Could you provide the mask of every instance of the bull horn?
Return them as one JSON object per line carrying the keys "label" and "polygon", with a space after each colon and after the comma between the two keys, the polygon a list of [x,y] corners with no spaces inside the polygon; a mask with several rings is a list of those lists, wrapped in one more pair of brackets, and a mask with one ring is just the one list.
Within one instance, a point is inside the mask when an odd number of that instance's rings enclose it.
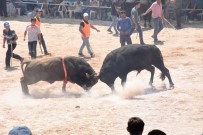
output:
{"label": "bull horn", "polygon": [[90,76],[87,72],[86,74],[86,77],[89,78],[90,78]]}

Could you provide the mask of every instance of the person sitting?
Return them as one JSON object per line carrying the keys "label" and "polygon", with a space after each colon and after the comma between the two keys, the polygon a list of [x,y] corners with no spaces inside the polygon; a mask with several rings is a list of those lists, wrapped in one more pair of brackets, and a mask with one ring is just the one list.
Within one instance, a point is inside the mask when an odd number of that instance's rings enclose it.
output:
{"label": "person sitting", "polygon": [[127,130],[130,134],[131,135],[142,135],[144,128],[145,123],[144,123],[142,119],[138,117],[133,117],[129,119],[127,125],[128,123]]}
{"label": "person sitting", "polygon": [[157,129],[155,129],[151,131],[147,134],[150,135],[165,135],[167,134],[162,131]]}
{"label": "person sitting", "polygon": [[75,1],[77,2],[74,2],[74,8],[75,6],[74,13],[75,19],[82,19],[82,12],[83,8],[82,7],[83,3],[79,0]]}

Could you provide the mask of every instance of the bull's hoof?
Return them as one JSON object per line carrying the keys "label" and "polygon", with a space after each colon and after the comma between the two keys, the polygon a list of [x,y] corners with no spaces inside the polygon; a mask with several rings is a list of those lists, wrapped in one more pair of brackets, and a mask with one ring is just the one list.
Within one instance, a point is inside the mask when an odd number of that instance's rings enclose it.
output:
{"label": "bull's hoof", "polygon": [[174,88],[174,84],[170,84],[170,86],[169,90],[175,89]]}

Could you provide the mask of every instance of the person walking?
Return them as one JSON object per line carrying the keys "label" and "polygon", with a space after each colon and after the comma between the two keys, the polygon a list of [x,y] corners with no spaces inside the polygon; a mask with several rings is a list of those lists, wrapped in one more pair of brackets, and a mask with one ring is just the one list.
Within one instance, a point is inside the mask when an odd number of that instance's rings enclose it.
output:
{"label": "person walking", "polygon": [[133,26],[132,28],[132,23],[130,18],[126,16],[126,12],[123,10],[121,10],[120,13],[120,17],[118,21],[117,28],[119,30],[120,34],[120,40],[121,46],[125,46],[125,42],[127,42],[127,44],[132,44],[132,41],[130,35],[132,34]]}
{"label": "person walking", "polygon": [[[40,26],[41,26],[41,22],[40,18],[42,14],[42,10],[41,9],[37,9],[36,12],[34,19],[35,17],[36,19],[36,25],[39,27],[40,31],[41,31]],[[45,55],[50,55],[50,53],[48,53],[44,38],[43,39],[43,34],[42,33],[40,34],[41,38],[41,42],[44,52]]]}
{"label": "person walking", "polygon": [[111,6],[111,15],[112,21],[107,31],[112,33],[111,28],[114,27],[115,34],[113,35],[118,35],[119,33],[119,31],[117,29],[118,15],[118,11],[117,2],[116,2],[113,0],[113,2]]}
{"label": "person walking", "polygon": [[141,45],[145,45],[144,41],[143,40],[143,33],[141,27],[139,23],[140,23],[140,16],[138,14],[138,10],[140,7],[140,1],[136,1],[134,4],[134,6],[131,11],[131,17],[133,25],[133,27],[137,30],[139,34],[140,42]]}
{"label": "person walking", "polygon": [[31,18],[31,24],[26,27],[26,29],[24,33],[24,40],[25,42],[25,38],[28,32],[28,44],[29,54],[30,54],[32,59],[35,59],[36,57],[36,52],[37,42],[39,38],[39,44],[41,44],[41,34],[40,30],[36,25],[36,18]]}
{"label": "person walking", "polygon": [[141,15],[143,16],[147,14],[151,11],[152,11],[152,17],[154,24],[154,34],[152,36],[153,40],[154,38],[154,43],[157,44],[161,42],[161,41],[158,40],[157,36],[159,33],[163,28],[163,24],[162,20],[163,21],[162,6],[161,0],[157,0],[153,3],[152,3],[151,7],[144,13]]}
{"label": "person walking", "polygon": [[7,12],[7,3],[6,2],[8,1],[4,0],[0,0],[0,16],[3,17],[8,17]]}
{"label": "person walking", "polygon": [[23,59],[23,58],[17,54],[13,53],[13,51],[16,47],[17,46],[17,42],[16,42],[18,38],[15,32],[15,31],[10,29],[10,25],[9,22],[5,22],[4,24],[4,28],[5,28],[3,31],[3,48],[5,48],[5,44],[7,40],[8,48],[6,54],[5,62],[6,66],[6,69],[10,68],[10,63],[11,57],[12,57],[21,61],[22,63]]}
{"label": "person walking", "polygon": [[86,46],[88,51],[92,58],[95,56],[95,55],[91,47],[89,42],[90,32],[90,28],[94,29],[98,32],[100,32],[100,30],[99,30],[89,23],[89,17],[88,13],[84,13],[83,15],[83,19],[80,24],[79,31],[80,31],[83,42],[80,48],[79,53],[78,55],[80,56],[84,56],[82,52],[85,46]]}

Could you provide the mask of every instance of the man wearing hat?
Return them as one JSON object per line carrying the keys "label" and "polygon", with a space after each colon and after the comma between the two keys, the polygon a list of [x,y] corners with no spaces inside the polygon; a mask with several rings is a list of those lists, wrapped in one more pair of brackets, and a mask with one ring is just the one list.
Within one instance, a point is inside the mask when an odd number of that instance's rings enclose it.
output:
{"label": "man wearing hat", "polygon": [[[35,17],[36,19],[36,24],[39,28],[41,32],[40,26],[41,26],[40,16],[41,18],[42,10],[41,9],[37,9],[36,12],[34,19]],[[40,34],[41,38],[41,42],[44,52],[45,55],[49,55],[51,53],[48,53],[46,46],[45,41],[43,37],[43,34],[42,33]]]}
{"label": "man wearing hat", "polygon": [[31,24],[26,27],[26,29],[24,33],[24,40],[25,42],[25,38],[28,32],[28,44],[29,54],[30,54],[32,59],[35,59],[36,57],[36,52],[37,42],[39,38],[39,44],[41,44],[41,34],[40,30],[36,25],[36,18],[31,18]]}
{"label": "man wearing hat", "polygon": [[120,17],[118,21],[117,28],[119,30],[120,34],[120,40],[121,46],[124,46],[126,41],[127,43],[128,44],[132,44],[132,41],[130,36],[132,33],[133,28],[132,26],[132,22],[130,18],[128,17],[126,17],[126,12],[123,10],[121,10],[120,13]]}
{"label": "man wearing hat", "polygon": [[3,36],[4,36],[3,41],[3,48],[5,48],[5,43],[7,40],[8,48],[6,54],[5,62],[6,66],[6,70],[7,69],[10,67],[10,63],[11,57],[12,57],[21,61],[22,63],[23,59],[22,57],[18,55],[13,53],[13,50],[16,48],[17,44],[16,40],[18,39],[17,35],[16,35],[15,31],[10,29],[10,25],[9,22],[5,22],[4,25]]}
{"label": "man wearing hat", "polygon": [[88,51],[92,58],[95,56],[95,55],[92,49],[91,48],[89,41],[90,33],[90,28],[94,29],[98,32],[100,32],[100,30],[99,30],[92,25],[88,22],[89,18],[89,17],[88,13],[84,13],[83,15],[83,19],[80,24],[79,31],[80,31],[83,42],[80,48],[79,52],[79,56],[84,56],[82,52],[85,46],[86,46]]}
{"label": "man wearing hat", "polygon": [[140,40],[140,44],[142,45],[146,45],[145,44],[143,40],[143,33],[141,27],[139,23],[140,23],[140,16],[138,14],[138,10],[140,7],[140,2],[138,1],[137,0],[134,4],[134,6],[131,11],[131,16],[134,28],[138,31]]}

